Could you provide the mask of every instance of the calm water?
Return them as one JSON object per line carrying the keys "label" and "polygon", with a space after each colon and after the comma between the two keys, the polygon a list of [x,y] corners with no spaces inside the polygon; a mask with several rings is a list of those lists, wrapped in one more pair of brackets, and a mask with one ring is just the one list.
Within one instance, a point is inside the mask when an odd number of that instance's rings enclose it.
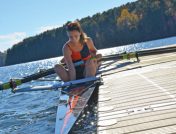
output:
{"label": "calm water", "polygon": [[[54,133],[55,122],[56,114],[57,107],[59,99],[58,95],[58,91],[49,91],[18,93],[12,94],[10,90],[0,91],[0,134],[25,134],[29,133],[34,134],[50,134]],[[50,68],[54,66],[58,62],[60,58],[53,58],[39,61],[15,65],[4,67],[0,67],[0,82],[7,82],[11,78],[20,78],[34,73],[42,69]],[[106,49],[100,51],[105,55],[108,54],[123,52],[126,51],[132,51],[139,50],[143,49],[169,45],[176,44],[176,37],[159,40],[134,44],[122,47]],[[97,108],[97,103],[90,103],[88,108],[86,109],[85,114],[82,118],[82,123],[80,120],[77,124],[77,128],[73,130],[77,133],[96,132]],[[23,83],[22,87],[33,85],[42,85],[51,84],[54,82],[34,82],[36,81],[24,84]]]}

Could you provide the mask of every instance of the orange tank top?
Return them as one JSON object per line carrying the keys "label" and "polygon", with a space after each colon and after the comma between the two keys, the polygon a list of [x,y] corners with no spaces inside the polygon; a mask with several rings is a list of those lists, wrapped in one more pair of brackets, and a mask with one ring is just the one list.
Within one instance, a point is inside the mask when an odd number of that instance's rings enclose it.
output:
{"label": "orange tank top", "polygon": [[73,62],[79,61],[82,60],[86,61],[87,60],[91,58],[90,51],[87,45],[88,44],[84,44],[82,50],[78,52],[75,52],[68,44],[68,46],[72,52],[71,57]]}

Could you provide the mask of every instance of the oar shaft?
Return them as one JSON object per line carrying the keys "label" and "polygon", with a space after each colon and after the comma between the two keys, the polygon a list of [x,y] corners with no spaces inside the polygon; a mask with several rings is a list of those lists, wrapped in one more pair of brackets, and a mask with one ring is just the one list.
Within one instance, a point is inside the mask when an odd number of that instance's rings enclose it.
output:
{"label": "oar shaft", "polygon": [[38,79],[42,77],[44,77],[48,75],[54,74],[55,73],[54,68],[52,68],[42,71],[39,72],[26,77],[25,77],[22,79],[21,80],[22,83],[30,82],[30,81]]}
{"label": "oar shaft", "polygon": [[87,82],[101,81],[101,76],[94,76],[90,77],[82,79],[70,81],[66,82],[53,84],[54,85],[40,86],[28,87],[16,89],[12,90],[14,92],[24,92],[37,91],[52,90],[56,90],[56,89],[70,86],[74,86],[75,85],[89,83]]}
{"label": "oar shaft", "polygon": [[[11,88],[13,88],[27,82],[29,82],[33,80],[36,80],[42,77],[44,77],[48,75],[54,74],[55,73],[54,68],[52,68],[42,71],[39,72],[25,77],[21,79],[17,79],[11,80],[11,81],[0,85],[0,90],[5,90]],[[78,61],[80,62],[74,63],[75,66],[80,66],[78,65],[85,63],[82,61]],[[62,64],[63,66],[66,64]]]}
{"label": "oar shaft", "polygon": [[29,82],[33,80],[35,80],[39,78],[44,77],[51,74],[55,73],[54,68],[50,68],[50,69],[36,73],[25,77],[21,79],[17,79],[11,80],[11,81],[0,85],[0,90],[5,90],[6,89],[13,88],[27,82]]}
{"label": "oar shaft", "polygon": [[138,53],[134,52],[130,52],[130,53],[119,54],[109,55],[111,56],[106,56],[102,57],[101,61],[106,61],[115,59],[118,60],[123,60],[127,59],[136,58],[138,59]]}
{"label": "oar shaft", "polygon": [[[11,81],[0,85],[0,90],[4,90],[6,89],[13,88],[27,82],[29,82],[33,80],[40,79],[38,78],[44,77],[48,75],[50,75],[55,73],[54,68],[52,68],[42,71],[39,72],[25,77],[21,79],[11,80]],[[136,58],[138,59],[137,53],[133,52],[131,53],[117,54],[109,56],[105,56],[100,59],[97,60],[100,61],[106,61],[112,59],[112,60],[115,59],[125,59]],[[79,61],[75,63],[74,62],[74,66],[78,66],[85,63],[83,62],[85,61]],[[62,63],[63,67],[64,66],[66,65]],[[94,59],[93,57],[92,59]]]}

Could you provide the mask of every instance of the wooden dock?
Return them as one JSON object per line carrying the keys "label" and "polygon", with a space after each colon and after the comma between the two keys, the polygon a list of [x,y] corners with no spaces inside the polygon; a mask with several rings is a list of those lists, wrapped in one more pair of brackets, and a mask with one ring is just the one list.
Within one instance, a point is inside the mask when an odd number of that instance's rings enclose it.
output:
{"label": "wooden dock", "polygon": [[102,69],[103,80],[104,84],[99,87],[98,100],[98,124],[97,133],[102,134],[133,134],[131,133],[140,134],[165,134],[176,133],[176,52],[169,52],[171,53],[166,53],[154,55],[148,55],[140,57],[140,64],[132,59],[130,61],[126,60],[120,61],[111,61],[104,63],[104,67]]}

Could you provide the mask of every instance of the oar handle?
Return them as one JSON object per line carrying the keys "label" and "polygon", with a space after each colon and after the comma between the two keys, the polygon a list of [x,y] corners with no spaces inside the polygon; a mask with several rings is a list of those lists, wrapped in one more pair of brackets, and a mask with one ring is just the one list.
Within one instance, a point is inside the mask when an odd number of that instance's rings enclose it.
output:
{"label": "oar handle", "polygon": [[12,88],[12,89],[22,84],[22,81],[19,79],[13,79],[15,80],[11,79],[9,80],[11,81],[0,85],[0,90],[4,90],[7,89]]}

